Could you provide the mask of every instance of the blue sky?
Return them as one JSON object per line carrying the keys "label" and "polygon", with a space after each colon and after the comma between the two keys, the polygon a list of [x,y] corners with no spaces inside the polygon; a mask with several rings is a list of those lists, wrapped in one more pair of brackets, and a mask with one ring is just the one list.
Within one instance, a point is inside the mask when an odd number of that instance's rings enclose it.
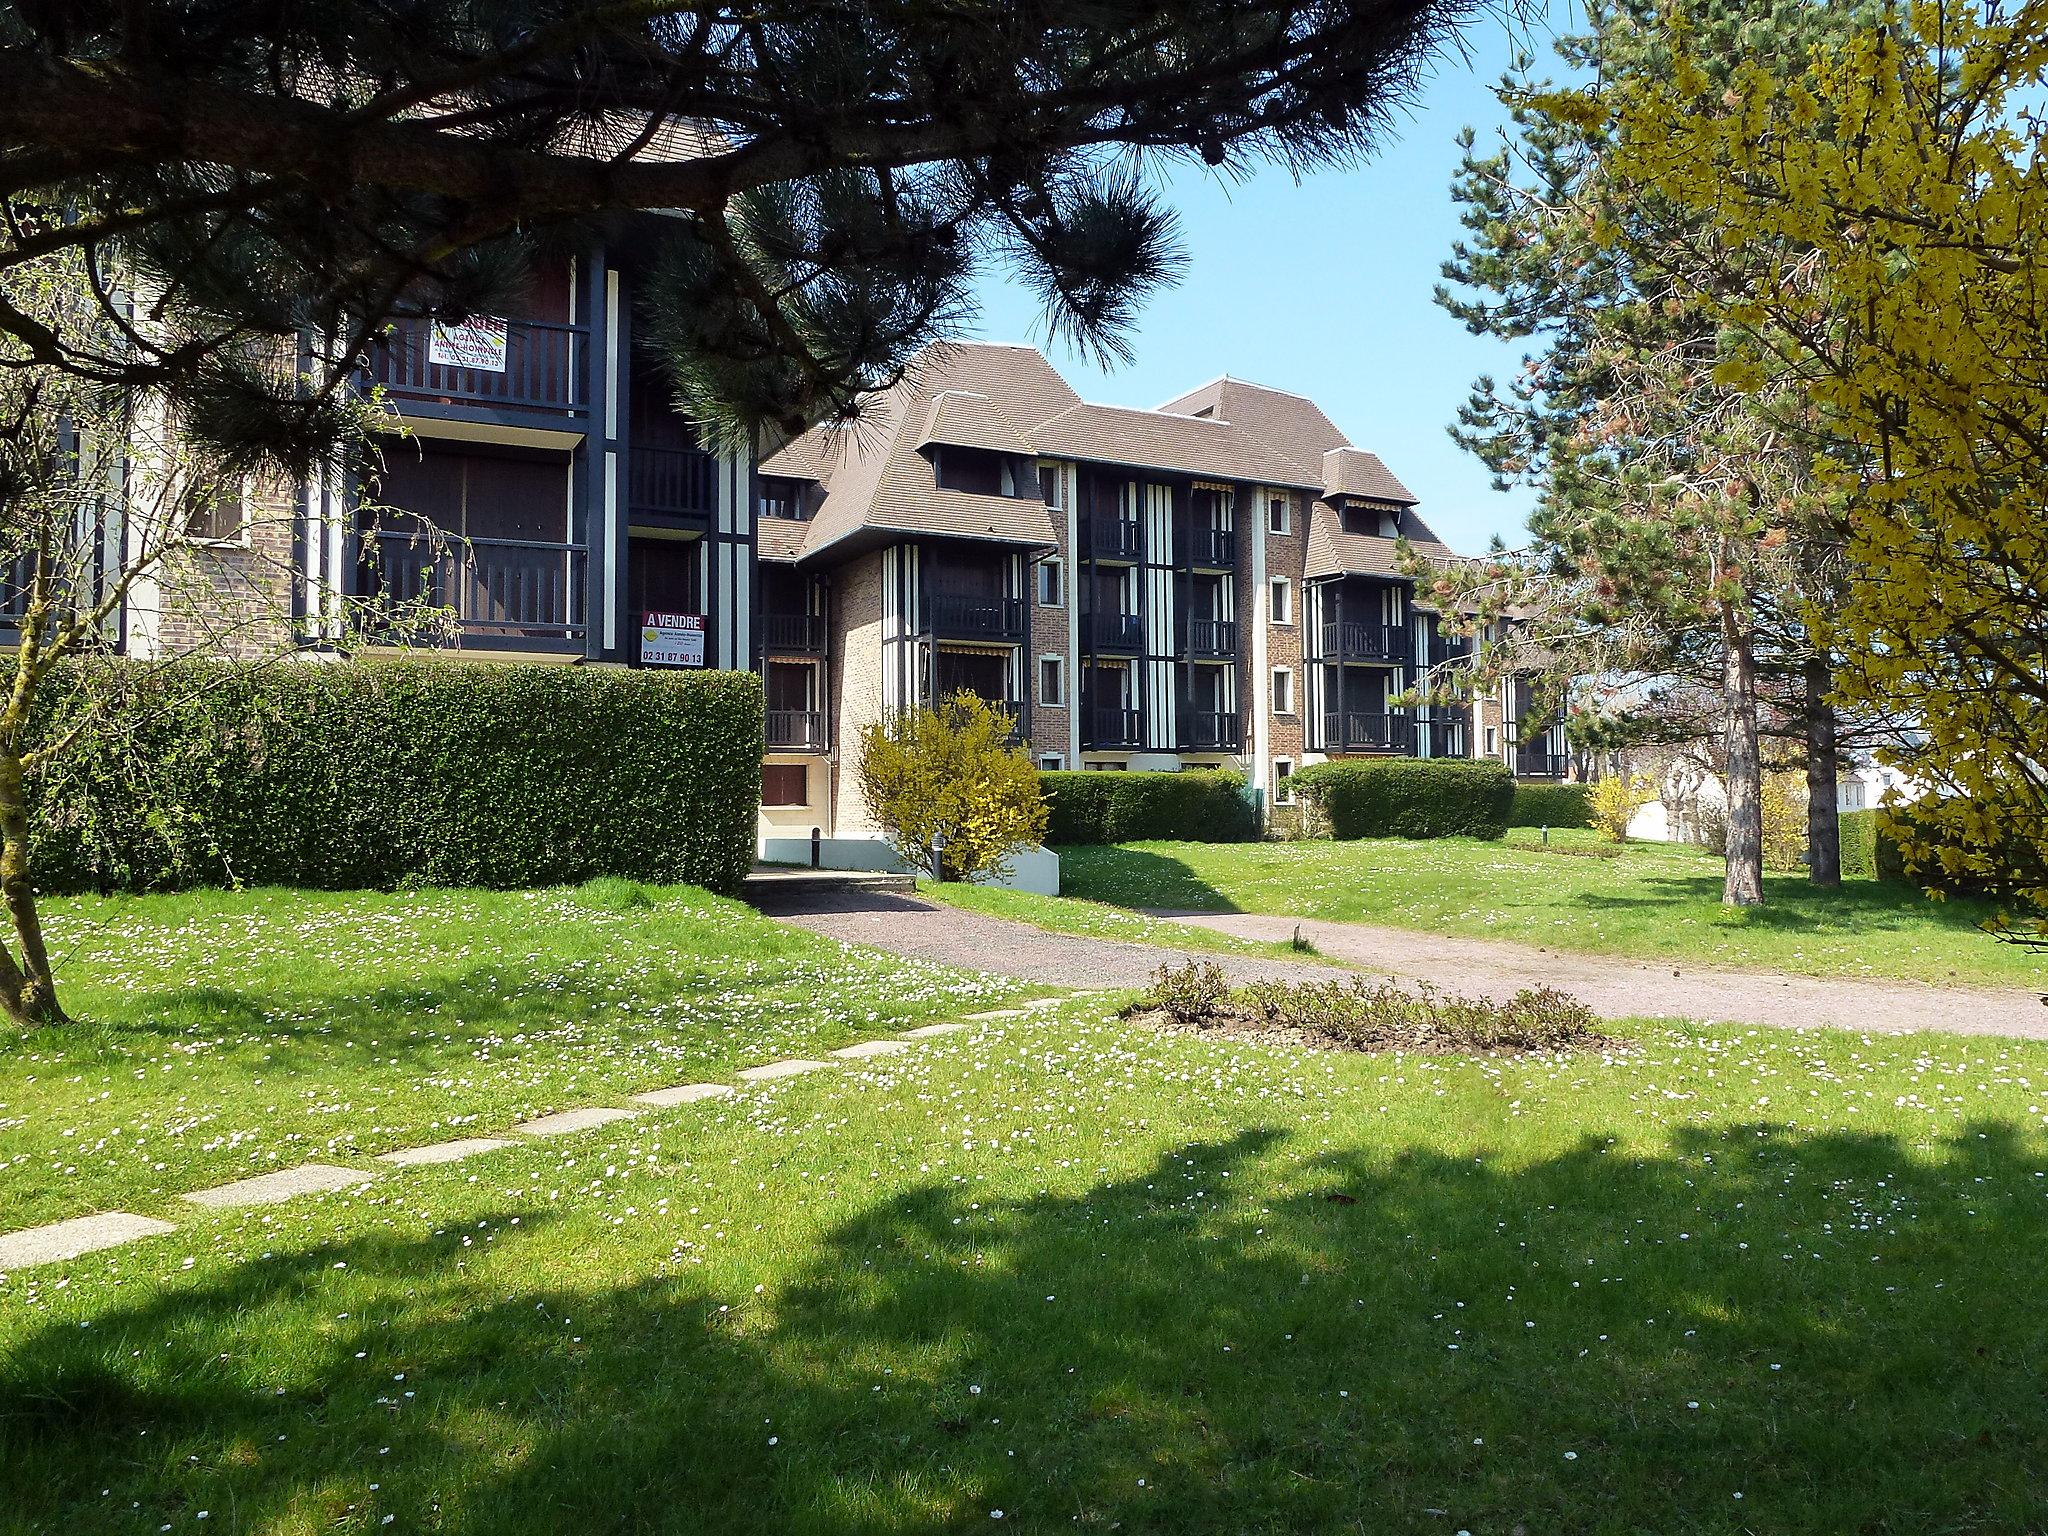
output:
{"label": "blue sky", "polygon": [[[1505,21],[1485,13],[1464,33],[1472,62],[1444,61],[1376,159],[1359,170],[1315,174],[1298,184],[1283,170],[1269,168],[1235,186],[1190,170],[1169,184],[1190,264],[1181,284],[1154,299],[1140,320],[1133,363],[1103,372],[1055,345],[1051,360],[1087,399],[1151,407],[1221,373],[1310,395],[1357,444],[1379,454],[1420,500],[1423,516],[1454,548],[1477,553],[1494,533],[1518,543],[1531,498],[1525,491],[1495,492],[1483,468],[1445,433],[1477,373],[1507,377],[1519,363],[1522,349],[1471,336],[1430,298],[1459,225],[1448,190],[1458,157],[1454,136],[1467,123],[1485,133],[1503,117],[1490,91],[1514,49]],[[981,314],[973,333],[987,340],[1045,342],[1033,299],[992,272],[980,289]],[[1548,57],[1548,34],[1537,38],[1539,58]]]}

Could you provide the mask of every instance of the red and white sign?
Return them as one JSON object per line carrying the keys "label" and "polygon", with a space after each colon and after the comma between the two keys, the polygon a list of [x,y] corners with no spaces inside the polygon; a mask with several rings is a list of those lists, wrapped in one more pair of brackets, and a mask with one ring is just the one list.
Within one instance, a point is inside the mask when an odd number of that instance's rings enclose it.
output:
{"label": "red and white sign", "polygon": [[456,324],[432,323],[429,342],[429,362],[434,365],[498,373],[505,373],[507,366],[507,328],[506,321],[481,317],[472,317]]}
{"label": "red and white sign", "polygon": [[702,615],[648,611],[643,613],[640,637],[640,660],[643,666],[699,667],[705,666],[705,622]]}

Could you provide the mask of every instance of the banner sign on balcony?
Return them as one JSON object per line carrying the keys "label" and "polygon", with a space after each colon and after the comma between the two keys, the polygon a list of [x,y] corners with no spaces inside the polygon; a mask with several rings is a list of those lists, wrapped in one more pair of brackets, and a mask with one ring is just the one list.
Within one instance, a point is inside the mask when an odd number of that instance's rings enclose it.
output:
{"label": "banner sign on balcony", "polygon": [[507,367],[507,325],[503,320],[473,317],[456,324],[432,323],[429,342],[429,361],[432,365],[504,373]]}
{"label": "banner sign on balcony", "polygon": [[699,667],[705,666],[705,631],[703,615],[646,611],[643,615],[640,644],[640,661],[643,666]]}

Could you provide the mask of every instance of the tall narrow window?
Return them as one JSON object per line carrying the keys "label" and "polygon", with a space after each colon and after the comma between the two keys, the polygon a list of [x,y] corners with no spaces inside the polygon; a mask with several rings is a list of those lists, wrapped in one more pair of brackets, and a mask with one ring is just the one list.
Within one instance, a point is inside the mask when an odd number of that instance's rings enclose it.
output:
{"label": "tall narrow window", "polygon": [[1292,780],[1294,765],[1291,759],[1278,758],[1274,760],[1274,803],[1279,806],[1288,806],[1294,803]]}
{"label": "tall narrow window", "polygon": [[1294,713],[1293,687],[1293,675],[1290,668],[1273,668],[1272,677],[1272,711],[1277,715],[1290,715]]}
{"label": "tall narrow window", "polygon": [[1048,508],[1059,508],[1063,505],[1061,497],[1061,477],[1057,465],[1040,464],[1038,471],[1041,499]]}
{"label": "tall narrow window", "polygon": [[1282,576],[1270,578],[1270,600],[1271,622],[1284,625],[1293,623],[1292,602],[1292,586],[1289,578]]}
{"label": "tall narrow window", "polygon": [[1060,607],[1064,601],[1063,562],[1057,558],[1049,558],[1040,562],[1038,566],[1038,602],[1041,606]]}
{"label": "tall narrow window", "polygon": [[1290,530],[1290,503],[1286,497],[1272,497],[1268,503],[1268,527],[1271,534],[1286,535]]}
{"label": "tall narrow window", "polygon": [[1064,658],[1057,655],[1046,655],[1039,659],[1039,673],[1038,702],[1042,707],[1061,707],[1065,706]]}

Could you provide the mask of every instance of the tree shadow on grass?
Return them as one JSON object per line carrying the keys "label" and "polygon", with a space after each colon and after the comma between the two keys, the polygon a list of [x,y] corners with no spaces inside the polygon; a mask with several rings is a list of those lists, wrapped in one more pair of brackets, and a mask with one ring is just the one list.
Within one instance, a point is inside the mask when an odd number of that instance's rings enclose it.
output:
{"label": "tree shadow on grass", "polygon": [[1062,858],[1062,893],[1134,911],[1176,911],[1190,913],[1232,913],[1243,909],[1181,859],[1138,845],[1118,845],[1105,847],[1084,846],[1057,850]]}
{"label": "tree shadow on grass", "polygon": [[1818,889],[1798,875],[1766,875],[1764,906],[1738,909],[1719,907],[1724,882],[1718,867],[1711,874],[1636,874],[1637,893],[1579,891],[1571,900],[1585,909],[1607,912],[1678,913],[1688,907],[1710,909],[1716,923],[1791,931],[1838,929],[1845,933],[1924,932],[1930,925],[1960,934],[1978,932],[1995,913],[1990,905],[1965,898],[1936,902],[1912,887],[1855,879],[1832,891]]}
{"label": "tree shadow on grass", "polygon": [[430,1237],[375,1236],[283,1254],[30,1333],[0,1366],[0,1484],[23,1526],[123,1529],[211,1512],[217,1530],[334,1527],[487,1533],[566,1530],[827,1532],[1002,1528],[1149,1531],[2023,1531],[2048,1516],[2048,1427],[2040,1387],[2048,1318],[2033,1299],[2048,1213],[2038,1154],[2000,1125],[1966,1128],[1927,1153],[1882,1136],[1809,1135],[1758,1125],[1678,1132],[1651,1154],[1593,1139],[1531,1164],[1382,1147],[1327,1151],[1267,1129],[1175,1148],[1134,1176],[1012,1199],[936,1179],[863,1206],[797,1246],[758,1299],[740,1274],[715,1287],[672,1241],[700,1237],[694,1217],[669,1232],[619,1229],[589,1212],[519,1211],[481,1199]]}

